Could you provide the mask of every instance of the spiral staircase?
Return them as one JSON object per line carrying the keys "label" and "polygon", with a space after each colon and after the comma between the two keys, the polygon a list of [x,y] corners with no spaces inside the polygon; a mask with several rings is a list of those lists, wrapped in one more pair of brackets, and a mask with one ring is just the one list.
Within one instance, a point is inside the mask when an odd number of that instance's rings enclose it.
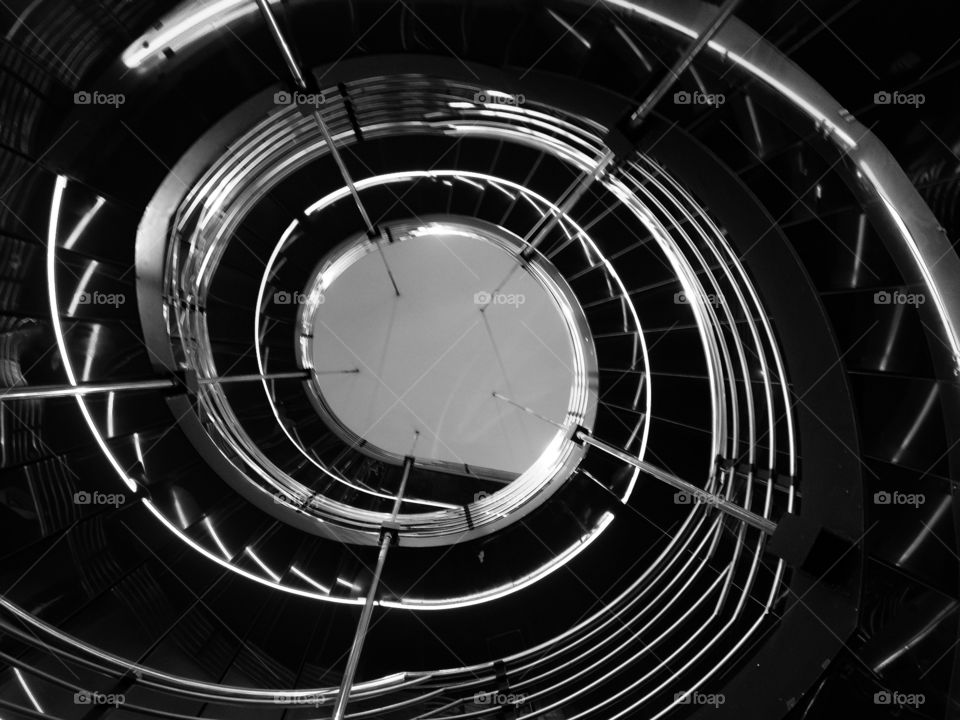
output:
{"label": "spiral staircase", "polygon": [[0,417],[0,718],[421,718],[707,718],[960,717],[960,507],[953,501],[960,475],[960,260],[952,246],[960,221],[948,10],[900,9],[869,37],[874,11],[866,3],[712,4],[692,1],[188,0],[35,0],[5,5],[0,60],[0,251],[3,255]]}

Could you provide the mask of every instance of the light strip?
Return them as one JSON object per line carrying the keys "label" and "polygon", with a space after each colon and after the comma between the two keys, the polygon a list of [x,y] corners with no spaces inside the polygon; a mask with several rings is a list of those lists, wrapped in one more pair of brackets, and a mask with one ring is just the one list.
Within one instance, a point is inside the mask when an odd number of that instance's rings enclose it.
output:
{"label": "light strip", "polygon": [[[65,175],[58,175],[55,182],[47,236],[47,252],[46,261],[48,298],[52,324],[58,348],[69,384],[74,386],[78,384],[66,344],[60,320],[60,309],[58,304],[56,276],[56,254],[58,230],[62,200],[68,180]],[[137,483],[128,475],[110,450],[92,417],[82,397],[77,396],[76,401],[83,417],[101,450],[130,491],[137,492]]]}
{"label": "light strip", "polygon": [[99,264],[97,260],[92,260],[88,265],[78,282],[77,287],[67,311],[67,315],[74,315],[82,298],[86,287],[97,268]]}
{"label": "light strip", "polygon": [[180,501],[176,487],[174,488],[171,493],[173,500],[174,506],[178,519],[180,522],[181,528],[185,529],[190,526]]}
{"label": "light strip", "polygon": [[88,212],[79,221],[64,243],[63,248],[67,250],[72,249],[96,214],[102,208],[105,203],[105,199],[98,196],[94,204]]}
{"label": "light strip", "polygon": [[136,431],[133,436],[135,452],[139,462],[145,472],[145,465],[144,456],[141,445],[140,437],[140,433]]}
{"label": "light strip", "polygon": [[928,416],[939,393],[939,385],[934,382],[923,406],[890,462],[895,465],[899,465],[901,458],[915,438],[921,426]]}
{"label": "light strip", "polygon": [[340,577],[336,577],[336,583],[346,587],[357,591],[361,591],[363,589],[358,585],[350,582]]}
{"label": "light strip", "polygon": [[15,667],[13,670],[22,688],[29,699],[39,713],[45,714],[42,708],[21,673],[19,668]]}
{"label": "light strip", "polygon": [[272,578],[274,582],[280,582],[280,576],[271,570],[254,552],[249,546],[244,548],[244,552],[258,564],[264,572],[268,574]]}
{"label": "light strip", "polygon": [[591,49],[591,44],[581,33],[576,30],[574,26],[567,21],[554,11],[548,8],[547,11],[554,19],[559,24],[565,29],[565,31],[574,37],[587,48]]}
{"label": "light strip", "polygon": [[290,567],[291,572],[322,592],[326,594],[330,594],[330,588],[326,587],[304,573],[300,569],[295,566]]}
{"label": "light strip", "polygon": [[257,583],[300,596],[315,599],[326,600],[343,604],[358,605],[363,603],[362,599],[353,599],[322,595],[271,581],[236,566],[215,554],[195,541],[170,522],[163,513],[158,510],[148,498],[141,498],[143,504],[168,530],[174,534],[183,542],[212,561],[225,568],[233,571]]}
{"label": "light strip", "polygon": [[232,556],[223,543],[216,532],[209,517],[204,517],[203,522],[219,548],[227,560],[231,560]]}
{"label": "light strip", "polygon": [[107,436],[112,438],[115,433],[115,424],[114,419],[115,401],[116,393],[112,391],[108,393],[106,410],[107,412]]}
{"label": "light strip", "polygon": [[[101,324],[95,324],[91,330],[86,350],[86,354],[84,360],[84,366],[81,375],[81,381],[85,383],[89,381],[93,368],[93,363],[96,356],[96,352],[102,328]],[[77,400],[83,400],[79,396]]]}

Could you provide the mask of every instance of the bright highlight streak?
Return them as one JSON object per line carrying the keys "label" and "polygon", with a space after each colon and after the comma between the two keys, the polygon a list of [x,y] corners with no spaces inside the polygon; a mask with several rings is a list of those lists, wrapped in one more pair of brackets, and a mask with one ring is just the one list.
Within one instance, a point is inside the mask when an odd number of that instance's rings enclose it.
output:
{"label": "bright highlight streak", "polygon": [[66,240],[63,247],[68,250],[72,249],[96,214],[102,208],[105,203],[105,199],[98,196],[95,203],[87,213],[85,213]]}
{"label": "bright highlight streak", "polygon": [[168,47],[175,52],[228,24],[240,18],[257,11],[256,3],[245,0],[221,0],[200,9],[190,5],[183,11],[173,14],[169,19],[170,25],[153,36],[141,36],[122,53],[121,60],[127,68],[136,68],[143,64],[152,56],[156,56]]}
{"label": "bright highlight streak", "polygon": [[358,585],[350,582],[340,577],[336,577],[336,583],[349,588],[357,591],[361,591],[363,589]]}
{"label": "bright highlight streak", "polygon": [[144,455],[142,449],[140,437],[140,433],[134,433],[133,438],[136,455],[140,464],[145,470],[145,466]]}
{"label": "bright highlight streak", "polygon": [[860,167],[878,193],[881,201],[904,240],[907,247],[910,251],[923,278],[926,290],[932,298],[940,318],[944,319],[943,323],[949,345],[955,363],[960,363],[960,340],[953,325],[946,319],[950,317],[941,294],[915,240],[895,206],[884,192],[872,170],[866,162],[861,162]]}
{"label": "bright highlight streak", "polygon": [[172,492],[175,510],[182,529],[186,529],[189,524],[176,491]]}
{"label": "bright highlight streak", "polygon": [[232,559],[232,556],[227,549],[217,534],[209,517],[204,517],[203,521],[213,539],[227,560]]}
{"label": "bright highlight streak", "polygon": [[14,668],[14,672],[22,688],[35,708],[37,712],[44,713],[44,711],[26,682],[21,673],[19,668]]}
{"label": "bright highlight streak", "polygon": [[234,565],[213,553],[181,531],[161,512],[156,508],[150,500],[142,498],[143,504],[167,529],[178,537],[181,541],[220,566],[233,571],[250,580],[269,587],[307,598],[326,600],[342,604],[359,605],[363,604],[363,598],[350,599],[346,598],[329,597],[275,582],[254,574]]}
{"label": "bright highlight streak", "polygon": [[79,305],[85,291],[86,287],[99,265],[98,261],[95,260],[90,262],[83,274],[79,279],[77,287],[67,311],[68,315],[74,315]]}
{"label": "bright highlight streak", "polygon": [[[68,180],[64,175],[58,175],[55,183],[47,236],[47,250],[46,263],[48,299],[52,324],[58,348],[69,384],[75,387],[78,383],[68,352],[60,320],[60,310],[58,302],[56,276],[56,255],[58,231],[63,196]],[[137,492],[137,484],[126,472],[111,452],[90,413],[82,397],[77,396],[75,400],[95,440],[103,453],[130,491]]]}
{"label": "bright highlight streak", "polygon": [[563,27],[566,31],[568,33],[574,37],[587,48],[591,48],[591,43],[586,38],[586,37],[576,30],[575,27],[551,9],[546,10],[553,17],[555,21]]}
{"label": "bright highlight streak", "polygon": [[309,584],[328,595],[331,589],[316,581],[304,573],[295,566],[291,566],[291,572],[299,577]]}
{"label": "bright highlight streak", "polygon": [[102,326],[98,324],[92,328],[88,344],[81,377],[81,381],[85,382],[89,381],[93,367],[93,362],[96,356],[96,350],[99,340]]}
{"label": "bright highlight streak", "polygon": [[273,572],[254,552],[249,546],[244,548],[245,554],[249,556],[266,574],[272,578],[274,582],[280,582],[280,576]]}
{"label": "bright highlight streak", "polygon": [[115,433],[114,410],[116,393],[112,391],[108,393],[107,402],[107,435],[112,438]]}

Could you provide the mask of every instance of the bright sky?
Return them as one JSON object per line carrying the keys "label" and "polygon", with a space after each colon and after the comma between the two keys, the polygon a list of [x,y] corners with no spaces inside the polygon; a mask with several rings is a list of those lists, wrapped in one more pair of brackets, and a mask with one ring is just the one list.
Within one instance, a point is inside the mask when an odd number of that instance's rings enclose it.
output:
{"label": "bright sky", "polygon": [[482,314],[475,295],[497,287],[515,264],[514,257],[492,243],[460,235],[429,235],[382,246],[402,295],[397,299],[378,251],[369,253],[349,267],[328,288],[314,324],[313,356],[316,370],[360,369],[359,374],[318,376],[327,404],[344,425],[377,446],[404,456],[410,452],[416,430],[421,431],[415,455],[519,473],[530,467],[556,433],[558,428],[493,395],[494,391],[560,424],[564,419],[573,380],[571,343],[561,315],[548,293],[527,272],[516,272],[492,305]]}

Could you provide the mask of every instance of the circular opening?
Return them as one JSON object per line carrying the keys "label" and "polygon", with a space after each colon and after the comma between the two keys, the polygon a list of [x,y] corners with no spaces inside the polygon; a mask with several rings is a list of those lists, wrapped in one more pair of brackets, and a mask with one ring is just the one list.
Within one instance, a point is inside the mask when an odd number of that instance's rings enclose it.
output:
{"label": "circular opening", "polygon": [[407,227],[394,225],[377,242],[362,238],[346,243],[324,260],[307,295],[312,332],[308,342],[315,388],[327,420],[370,455],[395,459],[413,454],[418,463],[469,469],[471,475],[514,479],[535,465],[568,424],[583,364],[577,357],[582,343],[572,331],[569,301],[542,258],[521,262],[522,241],[503,232],[449,221]]}

